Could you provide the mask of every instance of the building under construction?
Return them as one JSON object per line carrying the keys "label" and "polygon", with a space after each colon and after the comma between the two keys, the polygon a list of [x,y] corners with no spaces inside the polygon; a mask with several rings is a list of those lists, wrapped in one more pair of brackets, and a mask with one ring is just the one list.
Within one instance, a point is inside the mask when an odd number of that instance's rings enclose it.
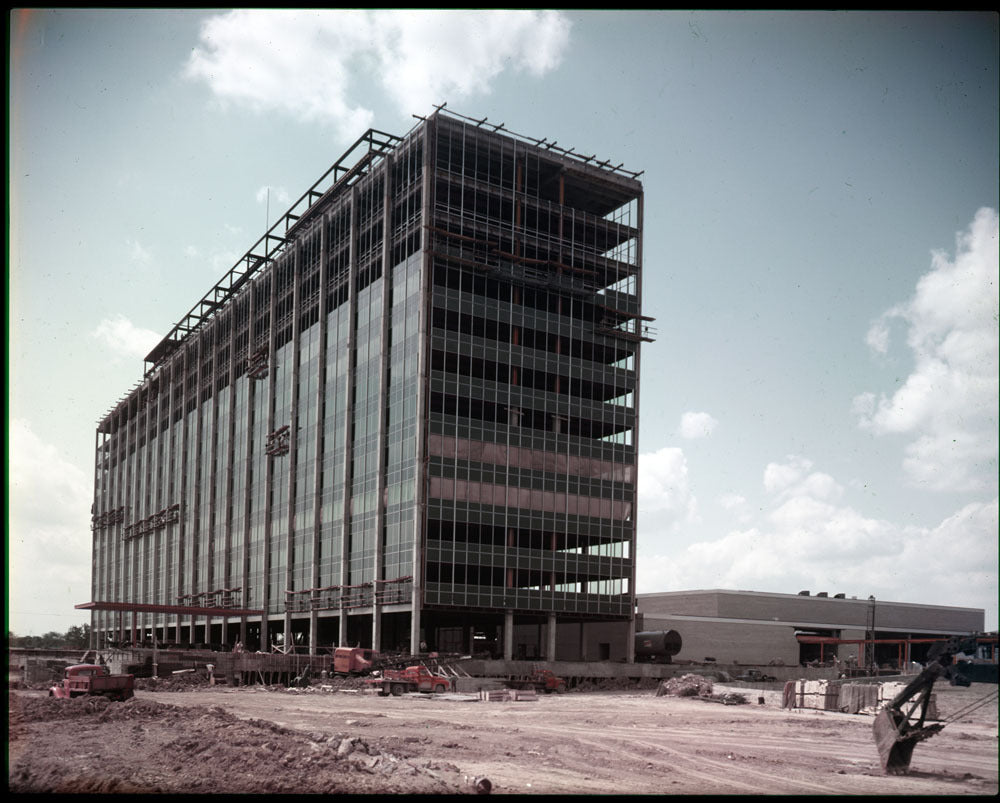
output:
{"label": "building under construction", "polygon": [[[92,601],[88,602],[97,639],[222,644],[267,650],[274,643],[322,648],[345,643],[381,649],[456,651],[533,658],[570,658],[630,658],[635,604],[636,485],[640,347],[649,334],[641,297],[643,189],[637,174],[606,161],[439,109],[402,137],[369,130],[273,225],[147,356],[144,378],[99,421],[96,440]],[[600,656],[587,643],[591,624],[601,633]]]}

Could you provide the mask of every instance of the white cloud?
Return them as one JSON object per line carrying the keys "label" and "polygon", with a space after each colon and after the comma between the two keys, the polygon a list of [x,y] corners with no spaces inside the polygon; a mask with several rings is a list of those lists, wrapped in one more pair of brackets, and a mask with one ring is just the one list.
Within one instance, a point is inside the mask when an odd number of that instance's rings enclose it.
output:
{"label": "white cloud", "polygon": [[890,334],[887,315],[883,315],[882,317],[872,324],[866,336],[866,341],[870,348],[875,352],[882,355],[886,354],[888,350]]}
{"label": "white cloud", "polygon": [[382,77],[383,84],[401,111],[421,111],[450,97],[459,98],[489,94],[491,82],[506,69],[540,76],[557,67],[568,44],[570,23],[556,11],[443,11],[380,11],[373,16],[377,32],[377,52],[384,71]]}
{"label": "white cloud", "polygon": [[873,518],[838,501],[842,487],[829,475],[811,470],[811,462],[795,457],[784,463],[767,466],[769,492],[760,514],[751,522],[716,539],[701,541],[667,554],[647,533],[641,514],[637,572],[638,593],[705,588],[724,588],[791,593],[804,589],[896,601],[976,607],[986,610],[987,626],[996,627],[997,606],[997,499],[969,504],[935,526],[919,527]]}
{"label": "white cloud", "polygon": [[[660,531],[676,530],[682,523],[697,520],[697,502],[689,485],[687,461],[682,450],[674,447],[665,447],[654,453],[640,454],[638,464],[638,492],[640,512],[643,517],[643,527]],[[647,514],[653,514],[651,518],[647,518]]]}
{"label": "white cloud", "polygon": [[[52,629],[63,631],[71,626],[88,621],[88,613],[74,610],[73,606],[89,600],[91,552],[90,509],[93,496],[92,477],[67,461],[56,448],[37,437],[26,420],[15,419],[10,422],[8,489],[9,496],[8,545],[9,584],[8,589],[9,627],[19,634],[40,634]],[[65,627],[52,626],[53,617],[65,617]]]}
{"label": "white cloud", "polygon": [[160,341],[163,337],[154,332],[136,327],[131,321],[121,314],[113,318],[102,320],[91,335],[99,340],[119,356],[144,358]]}
{"label": "white cloud", "polygon": [[569,42],[569,20],[553,11],[463,11],[441,10],[388,11],[340,10],[237,10],[208,19],[202,26],[200,46],[194,50],[185,68],[189,77],[205,81],[217,98],[259,111],[285,113],[300,120],[331,123],[350,134],[370,127],[374,113],[363,104],[366,87],[356,84],[356,74],[374,76],[403,113],[426,113],[434,103],[489,93],[493,79],[506,70],[539,76],[557,67]]}
{"label": "white cloud", "polygon": [[888,323],[895,318],[908,325],[907,344],[916,362],[912,372],[892,397],[865,392],[854,398],[852,407],[861,427],[880,435],[893,433],[911,436],[902,465],[910,481],[933,490],[974,491],[995,487],[998,447],[998,399],[1000,395],[1000,345],[998,341],[997,269],[1000,262],[1000,227],[996,210],[980,209],[969,228],[958,235],[954,261],[941,252],[932,254],[932,269],[919,280],[913,298],[889,310],[870,328],[867,340],[875,352],[885,354],[889,347]]}
{"label": "white cloud", "polygon": [[711,436],[719,422],[709,414],[704,412],[687,412],[682,415],[680,424],[678,430],[678,434],[685,439],[694,439]]}

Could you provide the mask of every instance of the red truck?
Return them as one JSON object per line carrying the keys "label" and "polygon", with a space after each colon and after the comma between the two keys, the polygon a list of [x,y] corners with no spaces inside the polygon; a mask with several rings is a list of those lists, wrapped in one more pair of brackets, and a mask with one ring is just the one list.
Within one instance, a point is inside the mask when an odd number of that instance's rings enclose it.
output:
{"label": "red truck", "polygon": [[111,675],[106,666],[94,664],[80,664],[66,667],[62,684],[49,688],[49,697],[70,698],[87,695],[105,696],[113,700],[124,701],[134,696],[134,674]]}
{"label": "red truck", "polygon": [[446,677],[433,674],[424,665],[409,666],[403,670],[386,670],[381,678],[370,678],[367,682],[371,688],[377,689],[380,696],[399,696],[407,692],[420,692],[441,693],[451,691],[451,681]]}
{"label": "red truck", "polygon": [[371,672],[379,657],[379,653],[373,649],[354,647],[338,647],[334,649],[333,666],[333,673],[338,676],[359,675],[365,675]]}
{"label": "red truck", "polygon": [[566,681],[547,669],[537,667],[529,678],[513,678],[505,684],[510,688],[521,689],[529,689],[533,688],[544,693],[564,693],[566,689]]}

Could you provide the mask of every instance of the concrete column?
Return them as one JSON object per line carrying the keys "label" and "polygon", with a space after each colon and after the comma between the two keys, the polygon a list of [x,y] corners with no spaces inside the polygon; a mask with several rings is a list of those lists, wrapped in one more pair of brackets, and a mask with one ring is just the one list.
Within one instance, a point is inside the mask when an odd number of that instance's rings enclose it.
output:
{"label": "concrete column", "polygon": [[[426,460],[427,401],[429,393],[430,310],[432,302],[431,260],[428,228],[434,221],[431,199],[434,179],[435,127],[433,116],[423,129],[421,192],[421,251],[420,298],[418,364],[417,410],[421,420],[417,429],[415,495],[413,534],[410,643],[412,652],[416,651],[420,642],[421,618],[424,579],[423,564],[425,545],[425,528],[427,523]],[[392,314],[387,309],[382,314]]]}
{"label": "concrete column", "polygon": [[[274,456],[268,455],[266,459],[265,476],[266,488],[263,545],[262,590],[260,651],[270,652],[270,629],[269,614],[272,603],[270,586],[271,578],[272,552],[273,508]],[[265,445],[270,433],[275,432],[275,387],[277,375],[276,365],[277,349],[276,339],[277,331],[277,272],[272,261],[269,265],[268,338],[268,363],[266,425]]]}
{"label": "concrete column", "polygon": [[552,661],[556,660],[556,614],[553,612],[548,613],[547,640],[545,656],[547,660]]}
{"label": "concrete column", "polygon": [[[359,193],[356,185],[351,189],[350,202],[349,257],[348,281],[349,286],[348,309],[349,313],[348,340],[344,353],[348,358],[347,374],[346,405],[343,436],[345,446],[344,459],[344,481],[340,573],[339,585],[343,587],[349,584],[349,567],[351,539],[351,517],[353,486],[353,422],[355,411],[353,400],[355,387],[356,357],[354,353],[356,346],[358,246],[357,245],[359,220],[358,207]],[[348,609],[341,603],[340,607],[338,644],[347,645]]]}
{"label": "concrete column", "polygon": [[504,660],[509,661],[513,659],[514,616],[513,611],[507,610],[504,615]]}
{"label": "concrete column", "polygon": [[[392,197],[391,193],[393,156],[388,154],[383,163],[383,237],[381,261],[382,291],[379,354],[380,389],[383,401],[387,396],[388,390],[390,357],[389,352],[392,268],[391,261],[392,235]],[[378,450],[376,531],[373,572],[372,647],[380,651],[382,636],[382,606],[379,601],[379,592],[384,586],[381,581],[394,578],[385,578],[383,570],[384,548],[383,538],[386,500],[386,452],[388,448],[386,406],[384,401],[379,405],[378,430],[379,446]]]}
{"label": "concrete column", "polygon": [[[290,433],[289,452],[287,456],[289,469],[287,481],[289,501],[287,519],[285,581],[285,589],[303,590],[296,586],[294,578],[296,519],[296,490],[299,436],[299,397],[301,332],[300,323],[302,302],[301,295],[302,251],[300,240],[294,243],[292,282],[292,356],[291,411],[289,419]],[[285,644],[287,648],[291,643],[292,622],[287,595],[283,595]]]}
{"label": "concrete column", "polygon": [[[239,574],[241,607],[249,607],[250,599],[250,557],[252,497],[251,482],[253,463],[253,428],[248,421],[244,434],[244,466],[243,499],[238,502],[243,505],[243,522],[240,548],[240,569]],[[249,293],[249,321],[247,332],[246,361],[249,367],[251,357],[257,351],[254,339],[255,315],[255,292],[251,289]],[[248,382],[246,400],[246,414],[248,418],[255,405],[257,380],[250,378]],[[247,645],[247,616],[241,616],[239,640],[243,645]],[[232,380],[235,385],[236,377],[234,373]]]}
{"label": "concrete column", "polygon": [[[327,346],[329,309],[328,304],[328,232],[329,216],[325,215],[320,226],[319,305],[319,372],[315,401],[318,412],[322,410],[326,391],[328,350]],[[318,416],[314,444],[314,461],[312,559],[310,573],[311,587],[316,588],[321,586],[320,563],[320,549],[323,515],[322,507],[324,434],[325,424],[323,416]],[[318,646],[318,613],[310,603],[310,655],[316,655]]]}

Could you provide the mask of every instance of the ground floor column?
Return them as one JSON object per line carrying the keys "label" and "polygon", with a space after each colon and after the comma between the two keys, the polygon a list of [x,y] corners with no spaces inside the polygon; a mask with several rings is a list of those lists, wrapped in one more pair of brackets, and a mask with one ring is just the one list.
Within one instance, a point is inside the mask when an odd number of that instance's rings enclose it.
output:
{"label": "ground floor column", "polygon": [[373,604],[372,623],[372,648],[377,651],[381,651],[381,634],[382,630],[381,621],[381,607],[377,604]]}
{"label": "ground floor column", "polygon": [[415,582],[411,599],[410,643],[409,652],[414,655],[418,650],[421,642],[421,611],[419,603],[419,590]]}
{"label": "ground floor column", "polygon": [[504,622],[504,660],[509,661],[513,659],[514,621],[513,611],[506,611]]}
{"label": "ground floor column", "polygon": [[547,637],[546,652],[545,651],[546,660],[552,661],[556,661],[556,614],[553,612],[548,615]]}

